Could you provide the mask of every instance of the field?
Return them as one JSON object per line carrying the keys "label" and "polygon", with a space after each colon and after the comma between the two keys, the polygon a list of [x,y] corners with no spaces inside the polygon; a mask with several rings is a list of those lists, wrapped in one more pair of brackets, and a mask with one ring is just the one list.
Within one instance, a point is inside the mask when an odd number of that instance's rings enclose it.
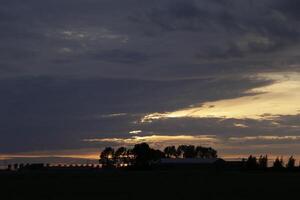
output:
{"label": "field", "polygon": [[173,170],[169,171],[129,171],[71,172],[24,172],[20,173],[10,172],[0,173],[1,187],[0,199],[6,200],[15,199],[36,199],[45,200],[68,199],[93,199],[118,200],[137,199],[144,200],[166,199],[170,200],[189,199],[237,199],[241,200],[254,199],[273,199],[286,198],[294,196],[298,196],[300,187],[300,173],[278,172],[229,172],[203,171],[191,170],[187,171],[181,170]]}

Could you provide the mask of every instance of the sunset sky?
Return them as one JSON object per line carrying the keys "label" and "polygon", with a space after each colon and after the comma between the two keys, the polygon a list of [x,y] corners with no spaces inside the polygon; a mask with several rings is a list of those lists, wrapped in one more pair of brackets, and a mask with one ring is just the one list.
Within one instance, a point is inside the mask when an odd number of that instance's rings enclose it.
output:
{"label": "sunset sky", "polygon": [[251,154],[290,155],[300,156],[300,0],[109,0],[0,0],[0,159],[17,158],[55,157],[70,158],[96,158],[103,146],[131,146],[136,143],[146,142],[155,147],[162,148],[167,145],[188,144],[211,146],[217,149],[222,157],[240,157]]}

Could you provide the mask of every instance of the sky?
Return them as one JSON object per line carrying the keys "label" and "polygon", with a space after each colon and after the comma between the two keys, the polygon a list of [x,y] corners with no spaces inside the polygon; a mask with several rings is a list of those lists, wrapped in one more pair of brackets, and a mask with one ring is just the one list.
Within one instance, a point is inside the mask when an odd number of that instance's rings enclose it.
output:
{"label": "sky", "polygon": [[154,147],[161,148],[167,145],[190,144],[215,147],[222,157],[240,157],[251,154],[288,155],[300,156],[300,2],[296,0],[150,0],[0,0],[0,159],[17,158],[56,157],[69,158],[97,158],[101,149],[107,146],[131,146],[136,143],[147,142]]}

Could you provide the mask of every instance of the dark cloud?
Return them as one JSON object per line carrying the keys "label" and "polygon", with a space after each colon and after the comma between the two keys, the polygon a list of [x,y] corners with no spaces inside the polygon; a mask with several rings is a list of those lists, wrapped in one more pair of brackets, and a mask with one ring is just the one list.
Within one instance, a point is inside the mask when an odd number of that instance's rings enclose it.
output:
{"label": "dark cloud", "polygon": [[[49,1],[31,0],[0,0],[0,114],[1,128],[0,152],[7,152],[75,148],[87,147],[81,140],[85,138],[102,137],[127,137],[130,130],[144,130],[143,134],[188,134],[211,133],[225,138],[233,136],[273,134],[297,134],[298,116],[280,116],[277,126],[268,121],[226,119],[171,119],[145,124],[135,123],[145,114],[155,112],[165,112],[200,104],[204,102],[246,96],[245,91],[271,82],[251,79],[256,74],[262,72],[282,72],[299,71],[299,2],[295,0],[264,0],[260,1],[246,0],[127,0],[53,0]],[[126,115],[107,118],[102,116],[126,112]],[[245,124],[248,128],[236,127],[235,123]]]}
{"label": "dark cloud", "polygon": [[[3,64],[8,65],[14,64],[14,68],[19,69],[13,76],[33,75],[61,75],[84,76],[140,78],[145,74],[153,78],[173,78],[193,76],[197,74],[202,76],[218,74],[221,68],[227,65],[226,71],[232,73],[242,73],[246,71],[256,72],[262,70],[285,69],[289,66],[282,66],[283,62],[290,62],[289,50],[297,46],[299,32],[297,22],[293,17],[287,15],[293,13],[289,8],[290,4],[283,1],[270,1],[266,0],[258,2],[248,1],[196,1],[192,0],[184,1],[179,0],[173,1],[168,0],[151,2],[131,0],[125,3],[121,1],[113,2],[105,0],[99,1],[92,0],[86,1],[78,0],[70,2],[70,0],[45,2],[31,0],[25,3],[18,0],[1,2],[0,11],[1,20],[0,25],[1,31],[0,35],[1,49],[9,49],[3,54],[7,58]],[[12,59],[19,52],[28,59],[25,64],[22,59]],[[143,63],[143,67],[125,70],[123,69]],[[9,51],[14,48],[16,52]],[[30,56],[35,52],[35,57]],[[264,58],[260,57],[264,53]]]}
{"label": "dark cloud", "polygon": [[299,11],[300,5],[299,1],[295,0],[290,0],[288,1],[274,1],[276,2],[273,7],[281,12],[286,16],[292,19],[293,20],[299,20],[300,15],[298,11]]}
{"label": "dark cloud", "polygon": [[5,60],[19,60],[34,59],[35,55],[36,57],[36,52],[35,52],[31,50],[20,49],[10,48],[2,48],[4,49],[0,49],[0,58],[2,61]]}
{"label": "dark cloud", "polygon": [[91,58],[93,59],[105,61],[109,62],[113,62],[127,64],[135,64],[144,62],[148,60],[149,60],[148,56],[140,52],[126,51],[115,49],[114,50],[95,52],[91,53]]}
{"label": "dark cloud", "polygon": [[[279,51],[286,47],[291,46],[299,39],[299,30],[293,24],[289,24],[282,13],[275,9],[269,8],[272,4],[266,0],[265,3],[254,3],[250,1],[243,2],[243,5],[236,1],[223,2],[223,1],[172,1],[159,8],[153,8],[147,13],[141,16],[137,15],[134,21],[141,24],[155,24],[164,31],[190,31],[199,32],[206,35],[216,31],[221,33],[215,36],[218,43],[213,41],[209,44],[203,44],[199,43],[201,53],[196,55],[206,60],[215,61],[215,59],[225,59],[239,57],[247,57],[250,55],[264,53],[271,53]],[[224,35],[224,32],[232,35]],[[250,35],[252,33],[252,39]]]}
{"label": "dark cloud", "polygon": [[[205,101],[233,97],[242,95],[243,91],[256,86],[267,84],[265,81],[243,80],[243,84],[237,84],[243,79],[226,79],[221,80],[215,79],[203,79],[168,81],[153,81],[116,79],[63,79],[44,77],[29,77],[20,79],[1,79],[0,90],[1,95],[0,106],[1,132],[6,134],[1,140],[0,151],[18,151],[46,149],[73,148],[83,147],[82,138],[127,136],[131,130],[144,129],[148,132],[154,131],[163,132],[163,128],[173,132],[177,127],[173,123],[169,125],[163,124],[154,124],[149,127],[138,123],[144,114],[150,112],[163,111],[169,111]],[[193,131],[200,131],[197,126],[189,126]],[[183,121],[176,124],[184,124],[184,119]],[[189,127],[185,126],[187,132]],[[117,113],[124,113],[122,116]],[[182,130],[178,128],[177,132]]]}

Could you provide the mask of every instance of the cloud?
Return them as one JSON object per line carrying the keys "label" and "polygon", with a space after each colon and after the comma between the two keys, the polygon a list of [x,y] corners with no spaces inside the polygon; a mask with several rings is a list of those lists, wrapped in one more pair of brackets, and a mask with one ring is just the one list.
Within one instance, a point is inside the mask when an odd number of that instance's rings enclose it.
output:
{"label": "cloud", "polygon": [[[275,82],[267,86],[252,89],[245,92],[245,96],[232,99],[227,99],[211,102],[205,102],[202,106],[183,109],[172,112],[164,113],[154,113],[144,116],[141,120],[141,122],[151,122],[152,120],[156,120],[170,118],[185,118],[189,117],[194,118],[230,118],[243,119],[247,118],[252,119],[272,119],[277,117],[280,115],[299,115],[300,108],[297,103],[300,99],[299,93],[296,91],[299,91],[300,77],[299,73],[289,73],[287,74],[279,73],[269,74],[262,74],[258,75],[259,78],[275,80]],[[255,94],[249,96],[246,94]]]}
{"label": "cloud", "polygon": [[[144,131],[138,135],[157,133],[165,135],[170,133],[177,135],[184,133],[191,135],[212,133],[228,135],[239,132],[232,128],[234,123],[242,123],[249,126],[258,127],[262,126],[250,121],[227,121],[223,123],[217,118],[203,120],[179,119],[160,121],[154,121],[150,124],[144,123],[138,123],[143,116],[154,111],[171,111],[192,105],[197,106],[204,102],[227,98],[233,98],[243,96],[245,91],[262,85],[269,84],[269,81],[244,78],[233,79],[229,77],[197,79],[156,81],[127,79],[85,79],[42,77],[23,77],[22,79],[10,78],[1,81],[0,88],[1,96],[0,105],[1,111],[0,118],[3,123],[0,130],[5,135],[0,142],[0,152],[9,152],[36,151],[43,149],[52,150],[66,148],[83,148],[89,145],[97,145],[82,143],[82,138],[90,138],[107,137],[117,138],[128,137],[129,131],[138,130]],[[258,132],[249,128],[254,134]]]}
{"label": "cloud", "polygon": [[112,114],[105,114],[100,116],[103,118],[109,118],[120,117],[125,116],[128,114],[126,113],[114,113]]}
{"label": "cloud", "polygon": [[85,40],[94,41],[94,42],[98,40],[118,40],[121,42],[125,42],[125,44],[128,40],[128,36],[115,33],[105,28],[97,28],[99,29],[93,28],[95,29],[90,29],[66,30],[60,32],[59,34],[63,39],[72,40]]}
{"label": "cloud", "polygon": [[114,49],[115,50],[103,51],[97,51],[89,53],[89,54],[92,59],[104,61],[109,62],[113,62],[127,64],[132,64],[141,63],[146,61],[149,59],[147,55],[140,52],[129,51]]}
{"label": "cloud", "polygon": [[134,131],[130,131],[129,134],[137,135],[138,134],[142,133],[142,130],[132,130]]}
{"label": "cloud", "polygon": [[243,137],[230,137],[229,140],[234,142],[238,142],[253,141],[259,141],[257,140],[266,141],[290,141],[288,140],[294,141],[298,141],[300,140],[300,136],[245,136]]}
{"label": "cloud", "polygon": [[153,146],[161,147],[169,145],[190,144],[195,144],[207,146],[218,142],[218,139],[213,135],[174,135],[176,136],[170,135],[163,135],[159,134],[161,135],[138,136],[133,136],[129,138],[104,138],[88,139],[84,139],[85,142],[108,143],[114,145],[119,145],[132,146],[132,145],[140,143],[145,142]]}
{"label": "cloud", "polygon": [[[1,72],[1,77],[18,77],[26,75],[89,77],[111,77],[164,79],[189,78],[193,76],[213,76],[223,73],[239,74],[248,72],[259,72],[267,70],[289,70],[298,60],[298,44],[299,32],[296,19],[292,14],[292,9],[298,5],[294,2],[266,0],[254,3],[250,1],[242,3],[238,1],[193,1],[167,0],[150,2],[131,0],[125,3],[119,0],[113,3],[105,0],[100,2],[95,1],[69,0],[45,2],[31,0],[26,3],[18,1],[1,2],[0,40],[3,47],[15,50],[1,53],[7,58],[1,61],[3,66],[10,66],[17,70]],[[11,59],[18,54],[27,60]],[[112,11],[119,15],[112,15]]]}
{"label": "cloud", "polygon": [[300,7],[299,1],[295,0],[292,0],[288,1],[275,1],[277,2],[273,5],[273,9],[274,8],[279,11],[284,15],[294,20],[299,20],[300,15],[299,14],[298,10]]}
{"label": "cloud", "polygon": [[234,126],[237,127],[244,128],[248,128],[248,126],[244,124],[240,123],[234,123]]}
{"label": "cloud", "polygon": [[[47,1],[29,0],[25,2],[18,0],[2,0],[0,4],[0,91],[1,95],[0,106],[1,133],[0,152],[20,152],[46,150],[92,148],[103,147],[99,144],[82,142],[83,138],[130,138],[129,131],[142,130],[138,136],[143,137],[155,134],[165,136],[211,134],[217,136],[224,146],[224,153],[231,153],[239,148],[246,154],[251,150],[256,151],[254,142],[250,144],[230,150],[229,142],[226,138],[232,137],[273,135],[278,136],[297,135],[299,131],[298,99],[299,71],[299,16],[297,0],[263,0],[259,1],[219,0],[155,0],[151,1],[141,0],[100,0],[55,0]],[[260,149],[275,149],[280,153],[280,146],[273,146],[269,143]],[[292,146],[290,151],[297,151],[298,147]],[[139,123],[146,120],[152,123]]]}

